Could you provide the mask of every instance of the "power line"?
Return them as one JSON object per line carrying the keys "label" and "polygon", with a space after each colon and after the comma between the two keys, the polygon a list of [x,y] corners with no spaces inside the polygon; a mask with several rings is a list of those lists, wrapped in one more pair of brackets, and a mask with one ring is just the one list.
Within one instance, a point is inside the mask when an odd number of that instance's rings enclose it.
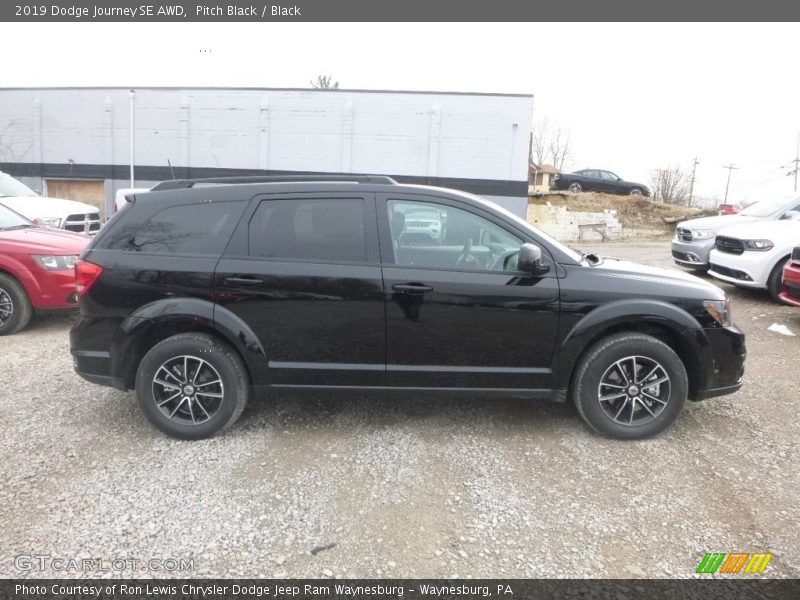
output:
{"label": "power line", "polygon": [[724,203],[727,203],[728,192],[732,170],[738,170],[738,167],[732,164],[729,164],[722,167],[729,170],[726,186],[724,201]]}

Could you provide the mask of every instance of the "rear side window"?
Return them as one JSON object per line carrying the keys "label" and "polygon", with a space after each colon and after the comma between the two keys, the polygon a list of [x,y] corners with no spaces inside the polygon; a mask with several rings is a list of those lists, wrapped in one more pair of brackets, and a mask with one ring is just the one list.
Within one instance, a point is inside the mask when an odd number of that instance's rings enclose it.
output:
{"label": "rear side window", "polygon": [[230,236],[246,207],[247,201],[211,203],[210,202],[173,206],[162,210],[154,214],[143,223],[132,223],[128,220],[122,220],[118,231],[114,231],[108,243],[108,247],[133,252],[160,254],[220,255],[226,246]]}
{"label": "rear side window", "polygon": [[267,200],[261,202],[249,223],[249,254],[253,257],[318,261],[366,262],[365,208],[363,199],[356,198]]}

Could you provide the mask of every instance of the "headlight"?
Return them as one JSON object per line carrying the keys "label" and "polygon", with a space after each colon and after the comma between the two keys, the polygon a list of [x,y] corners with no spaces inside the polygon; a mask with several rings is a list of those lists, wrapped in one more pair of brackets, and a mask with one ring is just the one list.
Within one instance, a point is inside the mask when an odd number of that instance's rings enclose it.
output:
{"label": "headlight", "polygon": [[60,228],[61,224],[61,219],[56,217],[40,217],[33,220],[34,224],[43,226],[47,227]]}
{"label": "headlight", "polygon": [[708,300],[704,301],[704,306],[709,315],[720,325],[724,327],[732,325],[732,318],[730,301],[727,297],[725,300]]}
{"label": "headlight", "polygon": [[743,240],[744,248],[746,250],[767,251],[773,248],[774,244],[770,240],[762,239],[754,239],[752,240]]}
{"label": "headlight", "polygon": [[48,271],[73,269],[77,260],[77,256],[71,255],[58,256],[56,255],[31,255],[31,257],[39,266]]}
{"label": "headlight", "polygon": [[716,232],[711,229],[692,229],[691,231],[693,239],[701,240],[714,238],[716,236]]}

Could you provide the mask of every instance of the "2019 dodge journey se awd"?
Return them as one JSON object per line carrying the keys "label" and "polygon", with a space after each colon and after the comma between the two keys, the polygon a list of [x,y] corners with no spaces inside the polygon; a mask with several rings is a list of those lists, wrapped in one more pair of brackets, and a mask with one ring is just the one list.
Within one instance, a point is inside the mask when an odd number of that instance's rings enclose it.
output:
{"label": "2019 dodge journey se awd", "polygon": [[[195,439],[210,436],[234,424],[250,397],[277,391],[361,390],[376,393],[459,395],[574,401],[583,419],[596,431],[612,437],[634,439],[656,435],[675,421],[685,402],[735,392],[741,385],[745,355],[744,335],[732,324],[729,301],[721,289],[688,274],[575,252],[491,202],[457,191],[394,182],[381,176],[319,176],[167,181],[142,194],[135,194],[88,246],[75,267],[81,315],[70,333],[75,370],[89,382],[135,391],[144,414],[157,428],[175,437]],[[407,226],[419,214],[438,214],[438,232]]]}

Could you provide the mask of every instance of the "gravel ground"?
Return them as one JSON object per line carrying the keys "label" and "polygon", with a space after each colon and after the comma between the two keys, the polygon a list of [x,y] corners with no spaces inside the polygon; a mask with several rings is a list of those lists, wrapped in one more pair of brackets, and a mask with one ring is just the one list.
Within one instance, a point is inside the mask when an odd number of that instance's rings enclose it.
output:
{"label": "gravel ground", "polygon": [[[88,384],[73,374],[66,336],[73,317],[62,315],[38,318],[25,332],[0,340],[0,407],[5,421],[0,449],[0,577],[83,576],[82,571],[21,571],[14,566],[16,556],[38,554],[61,558],[130,559],[172,558],[193,560],[192,572],[132,570],[85,573],[94,576],[434,577],[690,577],[705,551],[762,551],[776,554],[765,575],[775,577],[800,577],[800,520],[797,442],[800,337],[788,337],[766,330],[773,323],[783,324],[800,335],[800,310],[772,303],[765,295],[723,285],[733,298],[735,322],[749,334],[746,386],[736,395],[689,404],[674,428],[655,440],[627,443],[604,439],[588,431],[571,405],[468,399],[440,401],[412,399],[402,402],[361,396],[340,399],[280,398],[250,404],[235,428],[217,439],[185,443],[167,438],[146,423],[132,395]],[[670,267],[668,242],[599,244],[594,251]]]}

